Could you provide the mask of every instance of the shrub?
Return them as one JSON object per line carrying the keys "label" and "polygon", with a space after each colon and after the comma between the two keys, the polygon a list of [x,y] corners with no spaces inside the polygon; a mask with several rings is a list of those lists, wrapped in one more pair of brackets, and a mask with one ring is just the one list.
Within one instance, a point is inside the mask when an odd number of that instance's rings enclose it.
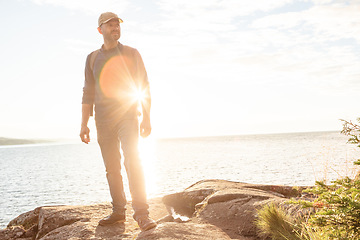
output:
{"label": "shrub", "polygon": [[[327,239],[350,240],[360,239],[360,176],[359,174],[353,179],[347,177],[334,181],[329,186],[320,181],[316,182],[315,186],[304,191],[311,193],[315,196],[315,201],[291,201],[292,204],[298,204],[306,208],[311,207],[315,210],[307,221],[302,218],[303,223],[297,223],[282,211],[281,207],[276,209],[275,205],[264,206],[258,213],[259,217],[257,223],[262,232],[269,234],[273,239],[284,240],[306,239],[313,240]],[[343,130],[340,132],[349,136],[348,143],[355,144],[360,148],[360,125],[349,121],[343,120]],[[353,163],[360,166],[360,158]],[[360,124],[360,117],[356,120]]]}
{"label": "shrub", "polygon": [[311,217],[308,223],[311,227],[322,227],[329,239],[360,239],[360,181],[351,179],[348,177],[334,181],[332,185],[326,185],[321,182],[317,182],[315,188],[307,190],[316,195],[317,199],[313,203],[313,205],[317,210]]}
{"label": "shrub", "polygon": [[[343,134],[350,137],[348,140],[348,143],[353,144],[357,144],[357,147],[360,147],[360,118],[358,118],[357,121],[359,124],[354,123],[350,121],[342,120],[340,121],[343,121],[343,128],[341,132]],[[353,163],[356,165],[360,165],[360,159],[358,159]]]}

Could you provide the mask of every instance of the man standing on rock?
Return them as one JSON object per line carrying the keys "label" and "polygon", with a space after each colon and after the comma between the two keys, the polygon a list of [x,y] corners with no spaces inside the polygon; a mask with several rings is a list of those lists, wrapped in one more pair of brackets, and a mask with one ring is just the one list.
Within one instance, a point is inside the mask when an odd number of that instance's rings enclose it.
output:
{"label": "man standing on rock", "polygon": [[[137,50],[122,44],[118,41],[121,35],[120,25],[123,21],[115,13],[107,12],[100,15],[98,22],[98,32],[103,35],[104,43],[100,49],[89,54],[86,60],[85,75],[85,82],[83,90],[82,107],[82,119],[80,135],[82,142],[86,143],[90,142],[88,123],[89,118],[92,114],[94,104],[95,106],[95,119],[97,131],[98,142],[101,150],[112,200],[113,210],[112,214],[99,221],[99,225],[106,225],[118,222],[125,222],[126,199],[124,191],[121,170],[121,162],[120,145],[123,152],[125,169],[127,173],[132,200],[132,205],[134,212],[133,216],[142,231],[156,227],[156,223],[149,217],[148,207],[146,196],[144,176],[138,151],[139,132],[142,137],[146,137],[151,133],[150,114],[151,101],[147,74],[141,56]],[[142,109],[142,121],[139,127],[139,101]],[[140,95],[144,96],[141,102],[138,96]]]}

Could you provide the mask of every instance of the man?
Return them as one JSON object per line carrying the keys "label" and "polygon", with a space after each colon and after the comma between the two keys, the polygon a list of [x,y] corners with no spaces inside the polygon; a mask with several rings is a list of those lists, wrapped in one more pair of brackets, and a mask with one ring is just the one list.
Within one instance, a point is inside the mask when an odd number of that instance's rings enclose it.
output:
{"label": "man", "polygon": [[[82,121],[80,135],[82,142],[86,143],[90,142],[88,123],[89,117],[92,116],[93,104],[95,105],[95,119],[98,136],[98,141],[104,162],[113,208],[112,214],[99,221],[99,225],[106,225],[125,221],[126,200],[121,173],[120,146],[123,152],[125,169],[127,173],[132,200],[132,205],[134,212],[133,216],[142,231],[156,227],[156,224],[149,216],[145,187],[144,176],[138,152],[138,144],[139,132],[142,137],[146,137],[151,133],[150,114],[150,96],[148,78],[141,56],[136,49],[123,45],[118,41],[121,35],[120,25],[123,21],[114,13],[107,12],[100,15],[98,22],[98,31],[103,37],[104,43],[100,49],[89,54],[86,61],[85,74],[85,82],[83,90],[82,107]],[[141,102],[142,112],[142,121],[139,127],[139,112],[138,105],[139,101],[136,97],[139,92],[145,93],[145,100]]]}

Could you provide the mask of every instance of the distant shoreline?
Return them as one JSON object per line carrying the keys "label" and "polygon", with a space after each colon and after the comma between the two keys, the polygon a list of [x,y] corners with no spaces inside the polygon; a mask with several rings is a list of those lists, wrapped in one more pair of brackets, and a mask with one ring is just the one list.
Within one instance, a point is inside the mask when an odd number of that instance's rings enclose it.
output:
{"label": "distant shoreline", "polygon": [[[156,139],[159,140],[188,140],[208,138],[231,137],[240,137],[257,136],[284,135],[298,134],[319,133],[333,133],[338,132],[340,135],[340,131],[330,130],[328,131],[319,131],[299,132],[295,132],[273,133],[260,133],[246,134],[224,135],[219,135],[211,136],[213,135],[205,136],[194,136],[180,137],[182,136],[176,137],[160,137]],[[74,139],[24,139],[10,138],[0,137],[0,146],[22,145],[35,144],[49,143],[64,142],[73,142],[76,140]],[[94,140],[94,142],[96,142],[96,138],[92,140]]]}
{"label": "distant shoreline", "polygon": [[265,136],[263,137],[270,136],[280,136],[289,135],[308,134],[312,134],[321,133],[319,134],[328,133],[337,133],[341,134],[340,130],[328,130],[324,131],[312,131],[288,132],[260,133],[239,134],[215,135],[211,135],[193,136],[189,136],[169,137],[159,137],[158,140],[192,140],[196,139],[213,138],[219,138],[238,137],[244,137],[261,136]]}
{"label": "distant shoreline", "polygon": [[0,137],[0,146],[13,145],[18,145],[33,144],[44,143],[48,143],[53,142],[52,140],[40,139],[22,139],[8,138]]}

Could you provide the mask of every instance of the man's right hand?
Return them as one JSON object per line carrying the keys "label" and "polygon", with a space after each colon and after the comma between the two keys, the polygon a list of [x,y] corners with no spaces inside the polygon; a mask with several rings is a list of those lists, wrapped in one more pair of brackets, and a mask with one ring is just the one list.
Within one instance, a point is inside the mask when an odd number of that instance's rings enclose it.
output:
{"label": "man's right hand", "polygon": [[86,144],[88,144],[90,141],[90,129],[86,126],[81,125],[83,126],[81,126],[80,135],[81,141],[85,143]]}

